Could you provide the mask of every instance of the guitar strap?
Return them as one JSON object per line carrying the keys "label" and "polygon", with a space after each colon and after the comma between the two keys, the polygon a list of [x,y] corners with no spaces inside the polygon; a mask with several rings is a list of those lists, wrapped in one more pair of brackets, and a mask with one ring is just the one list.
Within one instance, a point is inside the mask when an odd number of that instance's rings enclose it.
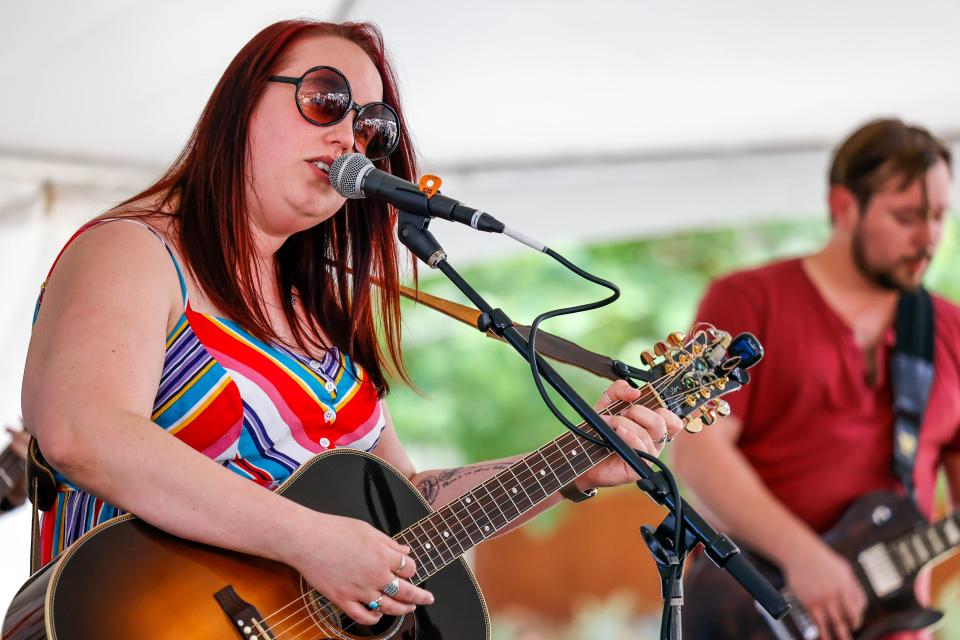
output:
{"label": "guitar strap", "polygon": [[42,568],[41,553],[40,511],[50,511],[56,499],[57,487],[53,469],[44,458],[39,448],[36,438],[31,437],[28,447],[26,468],[28,484],[28,496],[32,505],[30,567],[32,574]]}
{"label": "guitar strap", "polygon": [[[556,361],[574,366],[603,378],[614,380],[628,377],[634,372],[631,367],[609,357],[585,349],[574,343],[539,329],[537,335],[537,351],[540,355]],[[400,285],[401,295],[475,328],[479,328],[482,314],[479,310]],[[514,323],[514,327],[527,340],[531,327]],[[491,329],[487,329],[484,334],[495,339],[504,340]]]}
{"label": "guitar strap", "polygon": [[934,377],[934,313],[932,301],[928,292],[921,287],[913,291],[903,293],[900,298],[895,324],[896,344],[890,362],[890,371],[893,394],[894,434],[894,453],[893,468],[909,497],[915,501],[914,469],[921,427]]}

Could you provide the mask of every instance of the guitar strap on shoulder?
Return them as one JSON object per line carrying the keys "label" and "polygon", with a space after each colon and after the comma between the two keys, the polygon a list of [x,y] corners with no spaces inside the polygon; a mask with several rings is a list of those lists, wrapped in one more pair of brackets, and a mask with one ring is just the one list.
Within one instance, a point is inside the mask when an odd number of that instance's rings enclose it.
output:
{"label": "guitar strap on shoulder", "polygon": [[26,470],[28,482],[28,496],[32,504],[30,565],[32,574],[42,568],[41,559],[42,555],[41,550],[40,517],[39,512],[45,512],[51,509],[56,499],[57,489],[54,470],[44,458],[40,450],[36,438],[31,437],[28,447]]}
{"label": "guitar strap on shoulder", "polygon": [[913,291],[903,293],[900,298],[895,324],[896,344],[890,362],[890,371],[893,394],[894,434],[894,456],[893,467],[908,496],[915,501],[914,470],[921,426],[934,376],[934,313],[932,300],[928,292],[921,287]]}

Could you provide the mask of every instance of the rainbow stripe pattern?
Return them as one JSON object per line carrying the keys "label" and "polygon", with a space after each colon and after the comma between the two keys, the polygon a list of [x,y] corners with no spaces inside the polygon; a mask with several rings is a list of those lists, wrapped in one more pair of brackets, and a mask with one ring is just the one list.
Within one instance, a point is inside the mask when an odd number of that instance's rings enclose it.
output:
{"label": "rainbow stripe pattern", "polygon": [[[167,338],[164,366],[151,417],[157,425],[226,468],[265,487],[274,489],[305,461],[323,451],[340,446],[370,451],[376,446],[385,424],[385,417],[375,388],[359,365],[334,347],[318,361],[281,345],[260,341],[233,321],[191,310],[183,276],[174,254],[167,245],[179,277],[186,309]],[[41,560],[45,565],[91,528],[124,512],[81,490],[60,474],[57,500],[53,509],[43,514],[41,526]],[[71,240],[84,230],[104,220],[82,227]],[[165,242],[153,228],[143,224]]]}

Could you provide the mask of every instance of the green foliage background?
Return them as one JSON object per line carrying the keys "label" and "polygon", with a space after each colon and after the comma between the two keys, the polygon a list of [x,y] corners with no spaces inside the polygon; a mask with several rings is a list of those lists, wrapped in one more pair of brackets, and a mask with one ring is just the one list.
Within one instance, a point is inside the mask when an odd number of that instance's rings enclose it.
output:
{"label": "green foliage background", "polygon": [[[474,329],[418,305],[408,304],[404,309],[405,354],[412,376],[422,395],[395,382],[388,404],[402,440],[416,449],[447,452],[446,461],[473,461],[503,457],[530,450],[557,436],[563,429],[539,398],[527,366],[506,344],[487,339]],[[696,231],[649,239],[617,241],[594,246],[561,245],[556,249],[579,266],[621,286],[622,298],[604,309],[549,321],[541,327],[590,349],[630,363],[640,363],[640,353],[671,332],[689,327],[699,300],[710,280],[728,272],[782,257],[800,255],[817,249],[830,233],[826,221],[807,218],[705,231]],[[529,324],[541,311],[602,298],[606,291],[583,281],[543,254],[525,253],[459,270],[495,306],[501,307],[518,323]],[[960,299],[960,222],[951,219],[927,278],[927,287],[955,301]],[[605,381],[569,367],[557,367],[582,395],[591,400],[605,387]],[[426,274],[421,279],[422,290],[467,304],[466,300],[439,274]],[[426,465],[437,466],[433,455]]]}

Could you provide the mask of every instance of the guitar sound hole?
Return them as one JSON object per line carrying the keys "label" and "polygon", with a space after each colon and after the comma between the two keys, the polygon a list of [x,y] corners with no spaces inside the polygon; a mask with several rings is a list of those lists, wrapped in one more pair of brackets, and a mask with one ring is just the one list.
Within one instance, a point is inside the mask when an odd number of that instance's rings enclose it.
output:
{"label": "guitar sound hole", "polygon": [[373,625],[364,625],[356,622],[321,595],[307,587],[304,594],[307,601],[311,616],[319,627],[328,629],[333,635],[323,638],[323,640],[386,640],[394,636],[400,630],[405,617],[382,616],[380,620]]}

